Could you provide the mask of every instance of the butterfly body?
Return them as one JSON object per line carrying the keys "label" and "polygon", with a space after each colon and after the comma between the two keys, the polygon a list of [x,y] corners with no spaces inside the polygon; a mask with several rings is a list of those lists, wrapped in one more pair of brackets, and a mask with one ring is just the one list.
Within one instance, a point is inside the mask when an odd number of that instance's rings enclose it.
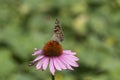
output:
{"label": "butterfly body", "polygon": [[55,22],[54,33],[52,39],[53,40],[58,42],[62,42],[64,40],[64,36],[62,31],[62,27],[61,29],[58,19],[57,18]]}

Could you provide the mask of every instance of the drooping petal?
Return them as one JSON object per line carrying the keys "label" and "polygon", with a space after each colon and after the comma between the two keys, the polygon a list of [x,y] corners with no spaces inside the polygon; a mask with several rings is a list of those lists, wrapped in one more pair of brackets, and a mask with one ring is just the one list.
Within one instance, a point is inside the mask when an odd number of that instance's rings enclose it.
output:
{"label": "drooping petal", "polygon": [[70,54],[71,59],[72,59],[76,61],[80,60],[79,59],[78,57],[71,55]]}
{"label": "drooping petal", "polygon": [[71,70],[75,70],[68,64],[66,64],[68,69]]}
{"label": "drooping petal", "polygon": [[62,70],[63,69],[67,69],[64,63],[62,63],[62,61],[58,58],[60,57],[56,58],[56,62],[58,63]]}
{"label": "drooping petal", "polygon": [[72,66],[77,67],[78,67],[78,64],[72,59],[68,57],[70,56],[65,57],[67,56],[62,55],[62,57],[66,62]]}
{"label": "drooping petal", "polygon": [[39,56],[32,61],[35,62],[43,58],[44,56],[45,55],[41,55]]}
{"label": "drooping petal", "polygon": [[41,69],[44,62],[45,62],[46,58],[44,56],[41,60],[41,62],[40,60],[36,66],[36,70]]}
{"label": "drooping petal", "polygon": [[64,65],[68,68],[66,69],[73,70],[73,68],[60,56],[59,59],[63,64],[64,62]]}
{"label": "drooping petal", "polygon": [[58,62],[57,64],[56,57],[53,58],[54,66],[56,69],[61,71],[62,70],[59,64]]}
{"label": "drooping petal", "polygon": [[[67,57],[72,60],[74,61],[78,61],[80,59],[75,56],[73,55],[68,55],[62,54],[66,57]],[[69,56],[70,57],[68,57],[68,56]]]}
{"label": "drooping petal", "polygon": [[76,62],[69,58],[69,56],[65,57],[64,55],[60,56],[63,57],[61,58],[65,60],[64,61],[71,65],[71,66],[78,67],[78,64]]}
{"label": "drooping petal", "polygon": [[53,76],[55,72],[55,71],[53,59],[51,57],[50,59],[50,64],[49,65],[50,71],[52,74]]}
{"label": "drooping petal", "polygon": [[46,70],[47,67],[49,62],[49,58],[45,57],[45,59],[42,67],[44,71],[45,70]]}
{"label": "drooping petal", "polygon": [[40,54],[42,54],[42,50],[39,50],[35,51],[32,55],[34,56]]}

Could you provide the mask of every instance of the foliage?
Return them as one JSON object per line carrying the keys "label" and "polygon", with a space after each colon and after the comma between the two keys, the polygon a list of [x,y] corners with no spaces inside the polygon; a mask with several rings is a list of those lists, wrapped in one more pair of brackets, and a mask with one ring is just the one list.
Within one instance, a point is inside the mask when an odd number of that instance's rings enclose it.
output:
{"label": "foliage", "polygon": [[56,80],[112,80],[120,80],[119,73],[120,75],[120,62],[119,64],[120,58],[120,35],[119,37],[120,31],[120,1],[118,0],[48,0],[0,0],[0,80],[38,80],[42,79],[43,80],[47,80],[50,78],[49,73],[49,71],[35,71],[35,69],[28,66],[29,62],[34,59],[31,55],[35,47],[42,49],[44,45],[47,41],[51,39],[52,34],[54,25],[55,18],[57,18],[61,21],[61,25],[63,29],[65,36],[65,40],[62,44],[64,49],[70,49],[73,51],[77,52],[77,55],[80,59],[79,64],[80,66],[73,71],[64,71],[60,72],[58,71],[56,75]]}

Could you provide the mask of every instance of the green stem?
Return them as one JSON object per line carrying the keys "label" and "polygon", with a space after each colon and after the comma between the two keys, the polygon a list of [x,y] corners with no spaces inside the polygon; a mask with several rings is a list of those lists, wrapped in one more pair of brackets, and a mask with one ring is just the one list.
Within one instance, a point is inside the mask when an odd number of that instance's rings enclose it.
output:
{"label": "green stem", "polygon": [[51,76],[52,80],[55,80],[55,76],[51,74]]}

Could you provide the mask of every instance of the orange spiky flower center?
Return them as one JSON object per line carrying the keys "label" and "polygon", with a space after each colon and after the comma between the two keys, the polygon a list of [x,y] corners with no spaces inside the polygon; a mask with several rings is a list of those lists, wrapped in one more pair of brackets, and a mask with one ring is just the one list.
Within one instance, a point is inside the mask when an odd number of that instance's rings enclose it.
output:
{"label": "orange spiky flower center", "polygon": [[55,41],[50,41],[46,43],[43,49],[43,53],[44,55],[49,57],[60,56],[62,53],[62,49],[63,51],[62,47],[59,42]]}

